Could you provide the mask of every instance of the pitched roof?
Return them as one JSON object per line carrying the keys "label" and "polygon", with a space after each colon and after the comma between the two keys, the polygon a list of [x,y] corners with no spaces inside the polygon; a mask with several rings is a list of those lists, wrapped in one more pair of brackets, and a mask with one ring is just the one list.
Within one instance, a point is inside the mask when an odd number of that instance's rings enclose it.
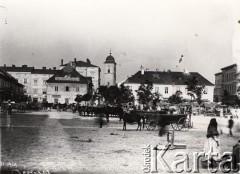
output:
{"label": "pitched roof", "polygon": [[58,72],[59,71],[61,70],[47,69],[34,69],[32,72],[32,74],[54,74]]}
{"label": "pitched roof", "polygon": [[167,71],[169,72],[150,71],[145,71],[143,76],[139,70],[136,74],[131,77],[130,77],[123,83],[143,83],[147,80],[153,82],[151,83],[156,84],[173,85],[171,84],[178,85],[186,85],[185,83],[190,76],[194,77],[193,76],[198,78],[200,83],[201,84],[207,86],[214,86],[214,84],[213,84],[197,72],[191,72],[188,74],[181,72],[175,72]]}
{"label": "pitched roof", "polygon": [[220,69],[223,70],[230,69],[238,65],[235,64],[233,64],[231,65]]}
{"label": "pitched roof", "polygon": [[18,83],[17,79],[16,79],[8,73],[1,68],[0,69],[0,77],[6,80],[14,83],[19,86],[25,86],[23,85],[19,83]]}
{"label": "pitched roof", "polygon": [[66,66],[62,69],[56,72],[57,73],[52,76],[52,77],[47,80],[47,83],[72,83],[87,84],[89,83],[89,79],[81,75],[69,64]]}
{"label": "pitched roof", "polygon": [[[87,62],[81,61],[76,61],[72,62],[76,64],[74,65],[77,67],[98,67],[98,66],[91,64],[90,60],[88,59],[87,58]],[[67,63],[60,66],[65,66],[70,64],[72,63]]]}
{"label": "pitched roof", "polygon": [[0,66],[0,69],[1,67],[4,71],[11,72],[32,72],[34,69],[34,67],[29,67],[26,65],[21,66],[23,67],[17,67],[13,65],[14,66]]}

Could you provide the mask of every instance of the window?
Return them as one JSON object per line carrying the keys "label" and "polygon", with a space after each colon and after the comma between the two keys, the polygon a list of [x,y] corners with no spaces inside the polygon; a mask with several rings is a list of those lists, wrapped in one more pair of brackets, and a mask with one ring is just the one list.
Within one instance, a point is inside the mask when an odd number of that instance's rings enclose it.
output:
{"label": "window", "polygon": [[69,91],[69,86],[66,86],[66,91]]}
{"label": "window", "polygon": [[158,93],[159,91],[159,87],[155,87],[155,92]]}
{"label": "window", "polygon": [[204,89],[203,93],[206,94],[208,93],[208,88],[204,88]]}
{"label": "window", "polygon": [[34,91],[34,94],[37,94],[38,90],[39,89],[34,89],[33,93]]}
{"label": "window", "polygon": [[43,91],[43,94],[46,94],[46,91]]}
{"label": "window", "polygon": [[79,87],[76,87],[76,92],[79,92]]}
{"label": "window", "polygon": [[68,104],[69,103],[69,99],[67,98],[65,98],[65,103]]}
{"label": "window", "polygon": [[110,73],[110,69],[108,69],[108,73]]}
{"label": "window", "polygon": [[55,98],[54,101],[54,103],[58,103],[58,99]]}
{"label": "window", "polygon": [[110,85],[110,82],[106,83],[109,85]]}
{"label": "window", "polygon": [[165,87],[165,94],[168,94],[168,87]]}
{"label": "window", "polygon": [[34,79],[34,85],[37,85],[38,80],[36,79]]}
{"label": "window", "polygon": [[24,84],[26,84],[27,83],[27,79],[25,78],[24,80]]}
{"label": "window", "polygon": [[58,86],[55,86],[55,91],[58,91]]}

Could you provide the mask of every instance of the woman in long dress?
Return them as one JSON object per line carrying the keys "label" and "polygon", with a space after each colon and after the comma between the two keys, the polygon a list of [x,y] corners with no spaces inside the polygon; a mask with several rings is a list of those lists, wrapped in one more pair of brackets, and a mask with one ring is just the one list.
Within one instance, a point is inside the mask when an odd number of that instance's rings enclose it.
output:
{"label": "woman in long dress", "polygon": [[204,150],[205,156],[210,154],[211,152],[211,159],[216,160],[214,161],[218,161],[222,158],[220,156],[219,141],[219,135],[218,130],[217,128],[218,124],[215,118],[212,118],[210,121],[207,131],[207,140],[205,142],[204,146]]}

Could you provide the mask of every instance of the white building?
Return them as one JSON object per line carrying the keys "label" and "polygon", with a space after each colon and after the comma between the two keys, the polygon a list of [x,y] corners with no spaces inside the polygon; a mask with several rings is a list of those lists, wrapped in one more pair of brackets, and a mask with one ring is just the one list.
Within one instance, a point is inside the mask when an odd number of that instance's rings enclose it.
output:
{"label": "white building", "polygon": [[56,69],[54,66],[53,69],[48,69],[45,67],[41,68],[43,69],[34,69],[31,74],[31,94],[33,101],[38,102],[45,102],[47,98],[47,86],[46,81],[56,73],[60,70],[56,70]]}
{"label": "white building", "polygon": [[86,62],[82,61],[77,61],[75,57],[74,60],[71,62],[64,64],[62,58],[60,68],[61,69],[67,65],[69,65],[69,64],[76,69],[77,72],[81,75],[85,77],[91,77],[92,79],[93,88],[95,91],[98,87],[99,89],[101,79],[100,78],[100,74],[101,70],[98,66],[91,64],[90,60],[88,59],[87,58]]}
{"label": "white building", "polygon": [[16,79],[17,79],[20,84],[24,85],[24,94],[26,95],[30,95],[31,97],[32,91],[32,86],[31,88],[32,81],[31,74],[34,69],[34,67],[29,67],[26,65],[22,65],[22,67],[16,67],[15,65],[9,66],[8,66],[5,65],[0,68],[2,69],[11,75]]}
{"label": "white building", "polygon": [[87,94],[90,90],[89,87],[91,83],[91,78],[88,78],[81,75],[75,70],[76,69],[69,64],[55,74],[51,78],[47,80],[47,99],[48,103],[75,103],[75,99],[78,94],[81,95]]}
{"label": "white building", "polygon": [[114,58],[111,54],[111,53],[110,51],[110,55],[107,57],[105,62],[104,63],[104,84],[102,85],[107,86],[115,86],[116,84],[116,63]]}
{"label": "white building", "polygon": [[151,92],[157,92],[161,94],[163,98],[163,99],[167,100],[170,96],[176,93],[176,91],[181,91],[182,93],[181,97],[184,99],[191,99],[191,97],[187,94],[188,92],[186,88],[187,86],[185,83],[189,77],[193,76],[198,78],[200,84],[205,86],[205,91],[202,95],[202,99],[204,100],[213,101],[214,84],[210,82],[205,78],[198,73],[196,72],[182,73],[184,72],[175,72],[167,71],[169,72],[151,71],[145,71],[142,69],[143,70],[139,71],[135,74],[127,79],[124,83],[124,85],[129,87],[132,91],[137,103],[137,95],[136,91],[139,87],[141,83],[145,83],[146,81],[147,80],[153,83],[153,91]]}

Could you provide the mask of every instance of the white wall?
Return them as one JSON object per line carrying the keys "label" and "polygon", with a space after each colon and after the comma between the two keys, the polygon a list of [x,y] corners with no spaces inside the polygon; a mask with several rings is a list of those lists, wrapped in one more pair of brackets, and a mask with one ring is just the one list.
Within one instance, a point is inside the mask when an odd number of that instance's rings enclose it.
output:
{"label": "white wall", "polygon": [[[69,99],[69,103],[75,103],[75,101],[74,100],[77,94],[83,95],[87,93],[87,84],[83,84],[67,83],[48,83],[47,86],[47,101],[50,103],[54,103],[54,98],[58,98],[58,102],[63,103],[61,104],[65,103],[65,98],[67,98]],[[70,87],[70,91],[65,91],[65,87],[68,86]],[[58,91],[55,91],[55,86],[58,86]],[[79,92],[76,91],[76,88],[79,87]]]}

